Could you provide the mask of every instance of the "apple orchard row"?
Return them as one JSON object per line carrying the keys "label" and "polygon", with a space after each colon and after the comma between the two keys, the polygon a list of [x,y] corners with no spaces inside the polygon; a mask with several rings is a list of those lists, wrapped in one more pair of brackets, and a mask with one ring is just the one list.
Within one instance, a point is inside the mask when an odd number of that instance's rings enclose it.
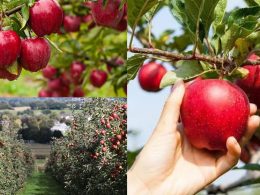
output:
{"label": "apple orchard row", "polygon": [[[55,33],[61,33],[62,26],[66,32],[75,32],[79,31],[81,23],[88,23],[90,29],[97,25],[112,28],[119,31],[125,31],[127,26],[126,10],[126,6],[120,8],[121,0],[109,0],[104,8],[103,0],[99,0],[96,2],[87,2],[83,5],[91,10],[91,14],[84,16],[64,16],[64,13],[61,7],[56,0],[38,0],[29,10],[29,17],[28,24],[31,29],[37,36],[32,38],[21,39],[15,31],[11,30],[4,30],[0,31],[0,38],[1,42],[0,47],[0,78],[4,79],[13,80],[17,79],[20,75],[22,68],[32,72],[43,70],[43,76],[49,80],[48,87],[39,92],[39,97],[65,97],[69,96],[80,97],[86,96],[80,85],[83,83],[83,73],[87,67],[83,62],[76,61],[71,64],[69,73],[61,73],[54,67],[48,64],[51,54],[51,48],[49,42],[43,37]],[[89,79],[91,84],[95,87],[101,87],[106,83],[108,76],[106,71],[98,69],[93,69]],[[122,59],[115,59],[115,63],[119,66],[125,63]],[[74,90],[71,95],[70,84],[75,85]],[[11,72],[14,66],[16,66],[16,73]]]}

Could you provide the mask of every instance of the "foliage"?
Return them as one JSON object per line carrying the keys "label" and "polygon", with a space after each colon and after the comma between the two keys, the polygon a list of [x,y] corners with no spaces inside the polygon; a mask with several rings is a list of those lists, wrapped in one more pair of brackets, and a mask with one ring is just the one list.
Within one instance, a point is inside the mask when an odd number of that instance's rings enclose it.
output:
{"label": "foliage", "polygon": [[7,117],[5,120],[1,119],[1,123],[6,122],[5,129],[0,130],[0,194],[13,194],[22,187],[26,179],[31,173],[33,169],[33,165],[34,163],[31,152],[29,150],[22,142],[17,140],[17,127],[11,123],[16,122],[11,119],[8,123]]}
{"label": "foliage", "polygon": [[[181,78],[188,81],[199,76],[206,78],[224,78],[232,81],[238,78],[244,77],[247,75],[240,67],[245,65],[245,62],[249,54],[258,50],[260,46],[259,38],[259,31],[260,6],[258,1],[248,1],[248,7],[235,9],[230,12],[226,12],[227,0],[201,1],[188,0],[150,1],[142,0],[140,1],[130,0],[128,4],[134,4],[137,6],[130,6],[128,17],[132,31],[131,40],[135,39],[145,48],[135,48],[132,41],[130,41],[129,49],[134,54],[127,60],[128,78],[130,80],[134,79],[144,60],[160,60],[171,63],[174,70],[167,73],[161,82],[161,88],[174,84],[177,79]],[[175,35],[174,27],[164,32],[157,38],[152,32],[151,22],[156,14],[163,9],[169,9],[174,19],[178,21],[182,26],[182,35]]]}
{"label": "foliage", "polygon": [[[82,62],[87,66],[83,74],[79,76],[83,78],[83,83],[76,84],[70,80],[68,85],[69,89],[69,94],[57,94],[54,96],[72,96],[75,89],[79,87],[83,89],[85,95],[90,96],[115,96],[125,96],[124,88],[126,87],[126,69],[124,63],[126,56],[126,29],[120,30],[96,25],[91,17],[91,9],[87,6],[88,0],[72,1],[58,0],[64,12],[64,16],[77,16],[81,22],[80,29],[74,32],[66,32],[64,26],[61,27],[60,32],[43,37],[48,40],[52,48],[50,64],[57,69],[56,79],[64,75],[69,75],[72,62]],[[7,30],[11,29],[17,32],[22,39],[36,36],[29,25],[30,13],[30,9],[36,1],[28,0],[17,1],[9,0],[1,0],[0,11],[2,16],[0,19],[0,25],[2,30]],[[35,96],[36,91],[34,87],[36,86],[37,93],[42,89],[47,90],[50,80],[45,78],[40,73],[35,73],[31,74],[26,71],[22,71],[22,82],[14,81],[19,87],[13,84],[4,82],[9,91],[5,90],[6,95],[15,95],[22,94],[22,96]],[[93,87],[89,79],[91,71],[97,69],[103,70],[109,74],[109,79],[106,85],[100,89]],[[15,63],[7,70],[13,74],[19,76],[19,63]],[[29,81],[30,90],[25,90],[25,81]],[[119,64],[115,61],[120,58],[123,62]],[[85,18],[90,15],[89,21]]]}
{"label": "foliage", "polygon": [[62,181],[68,194],[107,194],[108,192],[111,194],[126,194],[126,171],[127,165],[126,152],[126,110],[125,99],[118,102],[114,101],[116,100],[94,99],[92,100],[86,100],[82,105],[82,112],[75,111],[72,131],[65,137],[54,141],[52,146],[52,150],[47,170],[59,181]]}

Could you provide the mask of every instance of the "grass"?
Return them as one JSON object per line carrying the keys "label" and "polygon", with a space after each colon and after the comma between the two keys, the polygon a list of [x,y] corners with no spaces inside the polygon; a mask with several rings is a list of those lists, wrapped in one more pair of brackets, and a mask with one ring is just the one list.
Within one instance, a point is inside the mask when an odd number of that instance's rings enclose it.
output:
{"label": "grass", "polygon": [[25,187],[18,192],[17,195],[64,195],[65,193],[64,189],[57,183],[57,181],[52,178],[52,177],[45,173],[37,172],[35,171],[25,184]]}

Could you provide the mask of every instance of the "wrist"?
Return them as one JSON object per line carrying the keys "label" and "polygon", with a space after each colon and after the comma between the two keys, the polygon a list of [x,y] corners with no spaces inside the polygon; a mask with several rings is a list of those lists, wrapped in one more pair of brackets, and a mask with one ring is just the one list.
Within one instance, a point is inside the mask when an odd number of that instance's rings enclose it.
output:
{"label": "wrist", "polygon": [[127,173],[127,194],[130,195],[137,195],[139,194],[146,195],[150,194],[149,191],[145,185],[139,178],[139,177],[136,176],[132,170],[129,170]]}

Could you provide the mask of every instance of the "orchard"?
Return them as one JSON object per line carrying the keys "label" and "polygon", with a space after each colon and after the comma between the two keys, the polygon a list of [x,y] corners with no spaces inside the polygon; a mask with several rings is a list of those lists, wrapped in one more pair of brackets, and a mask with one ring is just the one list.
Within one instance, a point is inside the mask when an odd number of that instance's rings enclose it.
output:
{"label": "orchard", "polygon": [[63,97],[106,96],[125,96],[127,79],[125,62],[126,50],[127,7],[122,0],[96,1],[85,1],[47,0],[31,1],[27,0],[19,1],[4,0],[1,4],[0,30],[0,40],[2,44],[0,46],[0,78],[5,80],[2,95],[8,96],[12,95],[19,96]]}
{"label": "orchard", "polygon": [[113,194],[125,194],[127,184],[126,177],[127,161],[126,156],[127,148],[127,134],[126,130],[127,122],[126,120],[127,116],[127,106],[124,99],[117,101],[109,99],[95,99],[83,102],[81,108],[83,112],[74,111],[72,125],[72,129],[64,139],[58,139],[53,142],[51,154],[48,164],[47,171],[54,177],[63,184],[65,189],[68,194],[107,194],[107,192],[113,192]]}
{"label": "orchard", "polygon": [[[229,7],[234,2],[226,0],[206,1],[178,0],[174,1],[144,1],[130,0],[128,4],[129,43],[128,47],[129,57],[127,61],[129,86],[129,90],[139,94],[138,99],[142,101],[142,96],[151,104],[161,101],[166,93],[164,88],[171,86],[181,79],[185,82],[185,92],[180,111],[180,120],[184,127],[184,134],[193,146],[200,149],[205,149],[212,152],[226,152],[226,142],[228,137],[233,136],[239,141],[245,134],[250,113],[250,102],[260,107],[260,36],[259,32],[260,4],[256,1],[243,1],[244,7],[234,9]],[[251,163],[240,169],[259,171],[259,136],[260,126],[255,134],[243,149],[241,159],[244,163]],[[241,186],[258,183],[259,172],[250,178],[245,179],[223,189],[216,187],[214,192],[226,192]],[[131,112],[129,116],[129,127],[139,129],[133,122],[138,120],[133,113],[138,113],[139,104],[134,97],[130,95],[129,99]],[[129,155],[129,166],[138,152],[131,151]],[[162,20],[172,21],[167,24],[159,24]],[[138,133],[133,135],[133,140],[138,138]],[[150,104],[148,113],[153,109]],[[150,120],[156,117],[148,115]],[[149,128],[142,124],[140,128]],[[149,106],[142,104],[142,109]],[[146,122],[143,116],[142,123]],[[146,137],[148,132],[143,132]],[[212,189],[207,189],[209,194]]]}

